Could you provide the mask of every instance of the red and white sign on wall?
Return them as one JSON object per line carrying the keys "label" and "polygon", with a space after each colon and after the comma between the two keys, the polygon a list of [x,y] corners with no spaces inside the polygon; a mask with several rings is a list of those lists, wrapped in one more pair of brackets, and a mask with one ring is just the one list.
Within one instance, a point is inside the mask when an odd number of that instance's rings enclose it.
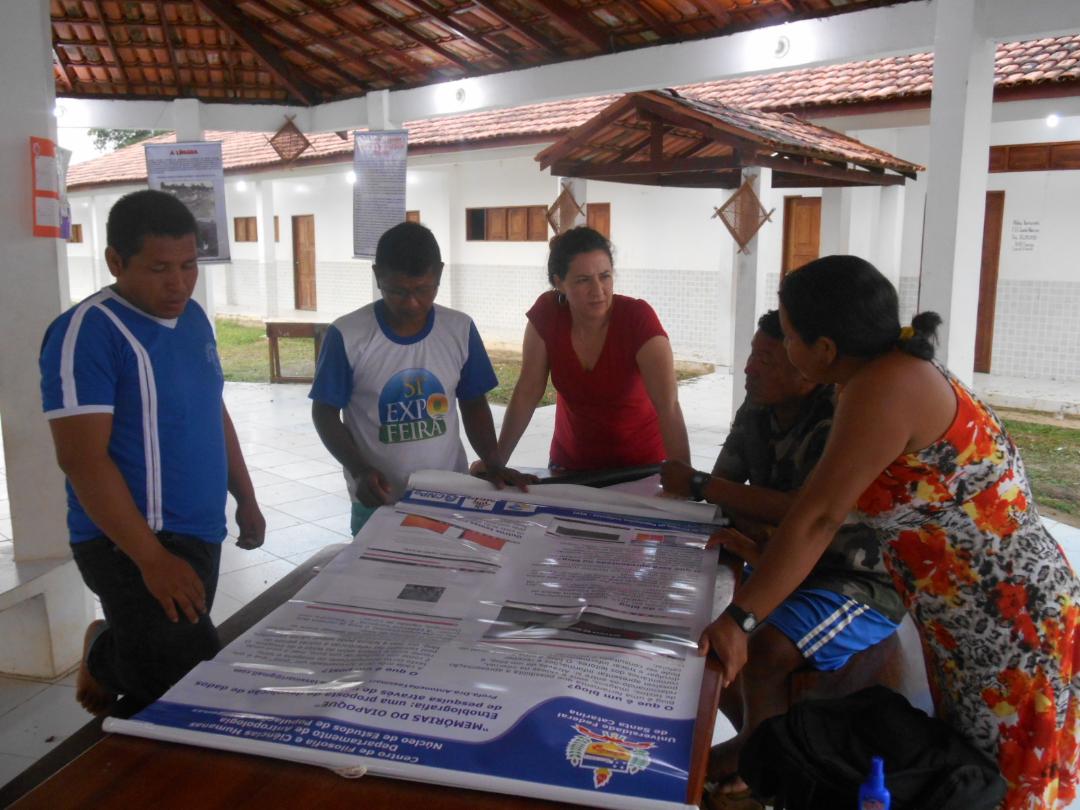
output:
{"label": "red and white sign on wall", "polygon": [[51,140],[38,137],[30,137],[30,150],[32,173],[33,235],[37,237],[56,238],[61,237],[61,210],[60,177],[57,164],[57,147]]}

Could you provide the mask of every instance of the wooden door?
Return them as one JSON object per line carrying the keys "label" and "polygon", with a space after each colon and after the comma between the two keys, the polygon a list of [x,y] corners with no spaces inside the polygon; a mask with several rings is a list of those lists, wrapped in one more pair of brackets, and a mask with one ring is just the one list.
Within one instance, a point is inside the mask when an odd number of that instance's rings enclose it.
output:
{"label": "wooden door", "polygon": [[315,229],[313,215],[292,216],[294,293],[296,309],[313,311],[317,309],[316,290]]}
{"label": "wooden door", "polygon": [[586,211],[587,225],[602,234],[605,238],[610,239],[610,225],[611,221],[610,208],[610,203],[586,203]]}
{"label": "wooden door", "polygon": [[976,330],[974,371],[982,373],[990,373],[996,302],[996,292],[998,277],[1004,207],[1005,191],[987,191],[986,197]]}
{"label": "wooden door", "polygon": [[821,198],[816,197],[787,196],[784,200],[784,220],[782,274],[785,274],[819,257],[820,247]]}

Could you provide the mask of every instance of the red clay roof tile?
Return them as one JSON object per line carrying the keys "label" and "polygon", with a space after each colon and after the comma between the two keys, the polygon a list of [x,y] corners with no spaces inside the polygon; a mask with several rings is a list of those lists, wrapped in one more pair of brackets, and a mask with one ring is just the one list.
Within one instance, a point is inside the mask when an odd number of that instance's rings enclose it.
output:
{"label": "red clay roof tile", "polygon": [[[926,97],[932,89],[933,54],[919,53],[906,56],[885,58],[675,87],[681,95],[749,110],[798,112],[802,108],[889,102]],[[459,146],[479,146],[498,139],[560,135],[583,123],[618,96],[604,96],[547,103],[405,123],[412,148]],[[1080,35],[999,44],[995,64],[995,84],[1000,87],[1080,79]],[[143,181],[146,175],[141,143],[69,168],[68,188]],[[205,132],[207,140],[222,140],[225,170],[231,172],[258,166],[267,167],[281,163],[263,133]],[[296,161],[296,165],[339,156],[344,160],[352,152],[352,144],[329,132],[306,135],[314,146]],[[172,134],[153,139],[159,141],[173,141]]]}

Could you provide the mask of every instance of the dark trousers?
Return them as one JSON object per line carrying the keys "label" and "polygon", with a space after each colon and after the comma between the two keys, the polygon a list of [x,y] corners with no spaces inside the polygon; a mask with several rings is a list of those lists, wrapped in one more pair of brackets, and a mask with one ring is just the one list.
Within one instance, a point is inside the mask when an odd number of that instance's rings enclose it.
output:
{"label": "dark trousers", "polygon": [[72,545],[74,559],[86,584],[100,598],[107,625],[92,644],[86,661],[92,676],[107,689],[144,705],[153,702],[199,662],[213,657],[220,648],[217,632],[209,616],[217,584],[221,546],[189,536],[162,532],[157,535],[165,549],[189,563],[201,580],[205,589],[207,610],[194,625],[181,612],[179,621],[174,623],[169,620],[160,604],[147,589],[137,565],[106,536]]}

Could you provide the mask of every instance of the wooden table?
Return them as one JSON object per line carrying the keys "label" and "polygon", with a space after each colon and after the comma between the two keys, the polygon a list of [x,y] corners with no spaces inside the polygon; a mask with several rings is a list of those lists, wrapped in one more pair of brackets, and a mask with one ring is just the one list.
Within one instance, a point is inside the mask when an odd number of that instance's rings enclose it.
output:
{"label": "wooden table", "polygon": [[286,376],[282,374],[279,350],[279,338],[311,338],[314,342],[314,357],[317,364],[322,341],[329,324],[314,322],[301,322],[267,321],[265,325],[269,348],[270,378],[270,383],[283,383],[287,382],[308,383],[313,382],[313,377],[307,376]]}
{"label": "wooden table", "polygon": [[[98,717],[0,790],[0,807],[50,810],[119,808],[265,810],[272,808],[349,808],[353,810],[541,810],[579,806],[523,797],[372,776],[348,780],[327,769],[280,760],[103,732]],[[325,548],[224,622],[218,630],[224,646],[292,596],[345,546],[339,544]],[[699,804],[720,690],[719,670],[711,658],[702,683],[693,743],[693,760],[688,789],[688,804]],[[113,714],[129,716],[135,707],[125,707],[122,700]]]}

